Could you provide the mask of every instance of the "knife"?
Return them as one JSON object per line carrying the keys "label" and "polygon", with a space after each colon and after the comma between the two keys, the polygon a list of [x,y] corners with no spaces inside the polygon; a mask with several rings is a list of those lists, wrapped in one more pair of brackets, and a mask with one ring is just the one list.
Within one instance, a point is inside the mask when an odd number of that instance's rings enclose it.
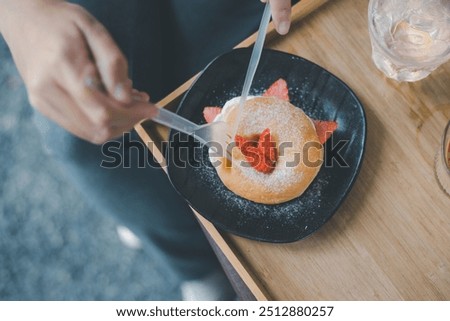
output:
{"label": "knife", "polygon": [[238,107],[238,115],[236,123],[234,124],[233,133],[231,137],[235,137],[237,132],[240,121],[241,121],[243,104],[247,99],[249,92],[261,55],[267,30],[269,23],[271,15],[270,4],[267,0],[265,7],[258,31],[258,35],[255,43],[253,48],[244,83]]}

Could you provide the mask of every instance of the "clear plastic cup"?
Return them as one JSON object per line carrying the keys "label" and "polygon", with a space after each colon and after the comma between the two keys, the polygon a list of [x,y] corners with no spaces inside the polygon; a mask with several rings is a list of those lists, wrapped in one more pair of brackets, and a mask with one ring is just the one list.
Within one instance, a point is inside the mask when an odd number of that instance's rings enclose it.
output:
{"label": "clear plastic cup", "polygon": [[416,81],[424,78],[450,58],[450,0],[371,0],[368,8],[369,31],[372,47],[372,58],[376,66],[388,77],[400,81]]}

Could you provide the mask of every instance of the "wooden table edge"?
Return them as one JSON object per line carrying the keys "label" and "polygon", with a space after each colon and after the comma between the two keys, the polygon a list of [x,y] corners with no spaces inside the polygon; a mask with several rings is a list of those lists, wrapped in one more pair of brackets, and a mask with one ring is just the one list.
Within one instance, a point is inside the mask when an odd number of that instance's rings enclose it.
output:
{"label": "wooden table edge", "polygon": [[[257,279],[241,261],[236,253],[238,251],[230,245],[219,230],[210,222],[201,216],[199,213],[192,209],[198,220],[205,230],[225,256],[241,278],[254,296],[257,301],[266,301],[270,299],[269,295],[262,288]],[[144,121],[136,125],[134,128],[142,140],[144,141],[156,160],[161,166],[163,170],[167,173],[166,161],[161,151],[155,144],[151,144],[153,140],[150,135],[143,126]],[[292,19],[293,23],[303,18],[330,0],[303,0],[292,7]],[[156,104],[158,106],[162,108],[171,106],[179,100],[190,87],[198,75],[195,75]],[[242,48],[250,46],[256,41],[257,32],[234,47],[236,48]],[[271,22],[267,31],[266,42],[277,36],[273,22]]]}

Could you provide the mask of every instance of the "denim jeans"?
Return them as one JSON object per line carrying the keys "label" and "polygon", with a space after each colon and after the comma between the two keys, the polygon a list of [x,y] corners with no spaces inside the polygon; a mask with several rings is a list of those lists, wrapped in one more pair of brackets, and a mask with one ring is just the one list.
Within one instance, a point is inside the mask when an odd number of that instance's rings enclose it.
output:
{"label": "denim jeans", "polygon": [[[84,0],[75,2],[83,6],[107,28],[128,59],[130,76],[136,89],[147,91],[155,102],[199,71],[212,59],[230,49],[257,29],[263,6],[259,0]],[[200,278],[219,268],[219,264],[195,218],[186,203],[174,190],[164,172],[156,166],[138,167],[138,162],[132,160],[130,168],[105,169],[99,166],[104,159],[100,146],[91,144],[72,135],[37,112],[35,119],[47,150],[51,153],[67,176],[73,183],[99,211],[112,215],[138,235],[155,259],[164,260],[181,281]],[[122,157],[137,158],[136,153],[125,146]],[[134,133],[133,139],[138,139]]]}

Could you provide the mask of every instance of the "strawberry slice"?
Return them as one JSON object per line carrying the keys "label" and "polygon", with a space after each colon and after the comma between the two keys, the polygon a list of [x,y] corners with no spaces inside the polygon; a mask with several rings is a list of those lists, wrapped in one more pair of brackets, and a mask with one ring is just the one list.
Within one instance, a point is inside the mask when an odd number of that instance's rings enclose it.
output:
{"label": "strawberry slice", "polygon": [[207,123],[210,123],[214,121],[215,117],[221,113],[222,109],[223,108],[217,107],[205,107],[203,111],[203,115]]}
{"label": "strawberry slice", "polygon": [[253,164],[252,165],[256,171],[262,172],[263,173],[268,174],[272,173],[275,167],[275,164],[272,162],[266,157],[260,156],[257,163]]}
{"label": "strawberry slice", "polygon": [[313,120],[320,143],[323,144],[329,139],[338,126],[337,122],[333,121],[329,121]]}
{"label": "strawberry slice", "polygon": [[241,151],[243,155],[247,157],[252,151],[251,147],[252,148],[256,148],[256,142],[249,140],[239,135],[236,135],[235,137],[235,141],[236,145]]}
{"label": "strawberry slice", "polygon": [[236,135],[235,138],[235,142],[238,148],[242,150],[243,146],[248,140],[245,138],[239,135]]}
{"label": "strawberry slice", "polygon": [[277,156],[278,156],[275,142],[271,138],[270,130],[267,127],[261,134],[258,141],[258,148],[267,159],[271,162],[275,163],[277,160]]}
{"label": "strawberry slice", "polygon": [[245,154],[243,153],[245,155],[247,162],[249,162],[252,167],[258,166],[263,158],[261,153],[256,146],[248,146],[245,151]]}
{"label": "strawberry slice", "polygon": [[235,142],[237,146],[245,157],[247,162],[256,170],[263,173],[269,174],[274,170],[276,163],[277,156],[277,152],[275,142],[271,141],[270,130],[266,129],[259,137],[257,142],[247,139],[239,135],[235,135]]}
{"label": "strawberry slice", "polygon": [[263,96],[270,96],[277,97],[283,100],[287,101],[291,100],[289,98],[287,82],[283,79],[281,78],[276,81],[264,92]]}
{"label": "strawberry slice", "polygon": [[249,164],[257,171],[267,174],[271,173],[274,169],[275,164],[268,159],[262,152],[259,148],[254,146],[251,146],[247,148],[247,152],[246,159]]}

